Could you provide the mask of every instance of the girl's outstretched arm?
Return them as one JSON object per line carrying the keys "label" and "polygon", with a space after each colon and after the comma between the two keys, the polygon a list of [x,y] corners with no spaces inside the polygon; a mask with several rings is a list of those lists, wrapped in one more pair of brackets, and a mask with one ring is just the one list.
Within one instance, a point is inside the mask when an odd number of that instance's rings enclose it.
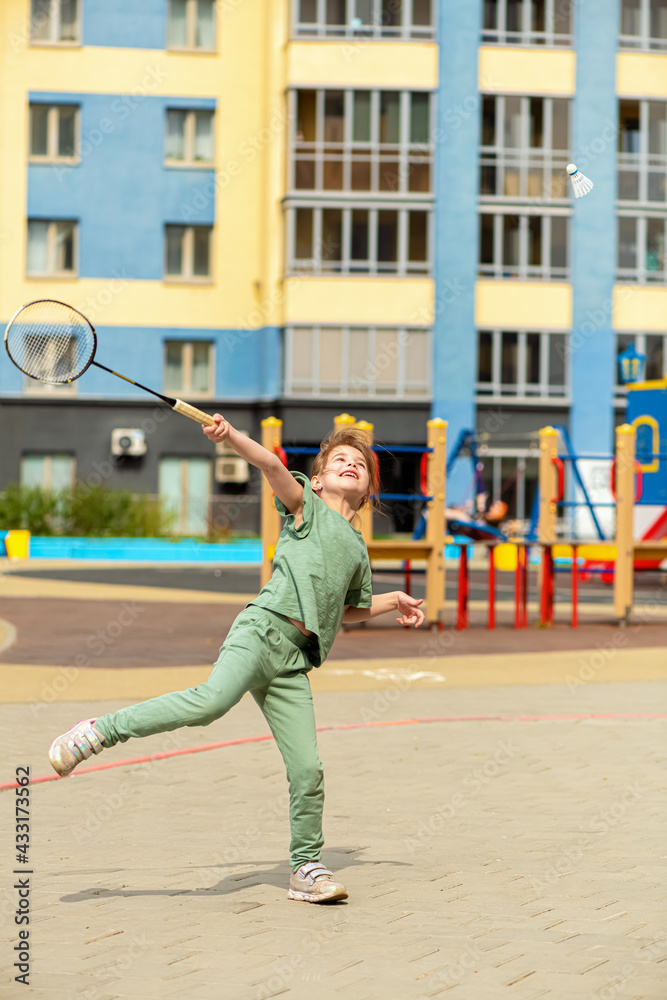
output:
{"label": "girl's outstretched arm", "polygon": [[249,437],[241,433],[220,415],[216,413],[214,417],[216,424],[211,426],[203,426],[203,432],[214,444],[226,441],[239,456],[262,471],[276,495],[291,514],[299,514],[303,506],[303,488],[288,471],[277,456]]}
{"label": "girl's outstretched arm", "polygon": [[371,608],[358,608],[347,605],[343,620],[347,624],[368,620],[393,611],[397,611],[401,614],[396,620],[403,625],[413,625],[418,628],[423,622],[425,617],[420,607],[424,600],[418,600],[402,592],[391,592],[391,593],[373,596]]}

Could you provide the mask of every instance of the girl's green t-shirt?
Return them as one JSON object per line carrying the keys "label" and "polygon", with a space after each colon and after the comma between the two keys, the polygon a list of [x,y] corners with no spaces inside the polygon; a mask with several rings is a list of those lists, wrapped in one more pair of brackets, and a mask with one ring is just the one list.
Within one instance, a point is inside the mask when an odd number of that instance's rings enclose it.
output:
{"label": "girl's green t-shirt", "polygon": [[312,490],[310,481],[303,473],[293,473],[294,478],[303,486],[303,521],[298,528],[294,527],[295,516],[289,513],[279,499],[275,497],[275,505],[279,513],[286,518],[275,552],[272,577],[252,603],[303,622],[308,630],[314,633],[312,657],[318,667],[326,658],[341,626],[346,605],[370,609],[372,601],[371,569],[366,545],[361,534],[342,515],[328,507]]}

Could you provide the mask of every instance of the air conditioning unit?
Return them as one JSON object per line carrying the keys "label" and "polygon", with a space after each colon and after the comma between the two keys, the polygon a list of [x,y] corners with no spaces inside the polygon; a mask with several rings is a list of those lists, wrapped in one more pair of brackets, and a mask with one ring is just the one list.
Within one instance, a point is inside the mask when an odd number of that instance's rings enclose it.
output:
{"label": "air conditioning unit", "polygon": [[121,456],[138,457],[144,455],[147,450],[144,431],[140,429],[117,428],[112,431],[111,452],[113,456]]}
{"label": "air conditioning unit", "polygon": [[[216,443],[215,449],[218,456],[236,456],[236,453],[226,440],[222,442]],[[239,430],[239,433],[249,437],[249,432],[245,430]]]}
{"label": "air conditioning unit", "polygon": [[215,481],[221,483],[247,483],[250,475],[248,462],[235,455],[218,457],[215,461]]}

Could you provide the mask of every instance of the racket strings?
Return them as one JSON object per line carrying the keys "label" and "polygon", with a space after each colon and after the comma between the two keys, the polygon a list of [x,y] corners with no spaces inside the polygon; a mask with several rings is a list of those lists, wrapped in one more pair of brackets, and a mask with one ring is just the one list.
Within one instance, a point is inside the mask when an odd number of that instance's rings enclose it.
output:
{"label": "racket strings", "polygon": [[9,325],[6,334],[6,347],[13,361],[23,372],[33,378],[44,382],[58,384],[74,381],[86,368],[94,355],[96,342],[93,330],[83,317],[65,304],[54,302],[35,302],[23,308]]}

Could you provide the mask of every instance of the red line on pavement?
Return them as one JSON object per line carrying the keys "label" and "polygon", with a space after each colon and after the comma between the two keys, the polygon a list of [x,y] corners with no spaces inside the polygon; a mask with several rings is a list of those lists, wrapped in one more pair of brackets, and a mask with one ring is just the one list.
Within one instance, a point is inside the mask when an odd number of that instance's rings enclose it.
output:
{"label": "red line on pavement", "polygon": [[[582,714],[522,715],[515,716],[495,715],[446,716],[439,717],[415,718],[322,726],[317,727],[317,732],[344,731],[371,728],[450,722],[487,721],[516,722],[597,720],[620,719],[667,719],[667,713],[584,713]],[[94,765],[72,773],[71,777],[77,777],[92,772],[136,764],[151,762],[178,756],[203,752],[227,747],[273,740],[271,733],[162,752]],[[30,785],[61,779],[56,773],[39,776],[31,779]],[[0,784],[0,790],[22,787],[15,782]]]}

